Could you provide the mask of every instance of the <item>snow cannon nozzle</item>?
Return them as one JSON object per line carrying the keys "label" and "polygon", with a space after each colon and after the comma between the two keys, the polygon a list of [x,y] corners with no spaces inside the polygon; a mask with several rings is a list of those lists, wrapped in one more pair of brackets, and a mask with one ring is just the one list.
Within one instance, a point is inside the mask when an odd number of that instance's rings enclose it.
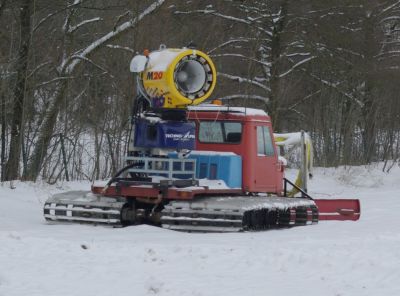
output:
{"label": "snow cannon nozzle", "polygon": [[194,49],[194,42],[189,43],[190,48],[177,49],[160,46],[159,50],[148,52],[144,51],[143,55],[137,55],[132,59],[130,67],[131,72],[140,74],[140,86],[138,86],[144,97],[148,98],[151,103],[151,107],[162,108],[184,108],[190,105],[197,105],[209,98],[216,84],[216,70],[212,61],[208,55],[201,51]]}

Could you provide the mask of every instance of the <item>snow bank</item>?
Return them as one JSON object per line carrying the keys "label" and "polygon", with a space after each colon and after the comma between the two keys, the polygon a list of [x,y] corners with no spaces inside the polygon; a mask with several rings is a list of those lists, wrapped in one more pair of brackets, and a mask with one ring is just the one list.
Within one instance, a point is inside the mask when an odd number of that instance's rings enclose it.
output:
{"label": "snow bank", "polygon": [[58,187],[43,184],[15,183],[15,189],[9,189],[9,182],[0,186],[0,296],[25,295],[202,295],[333,295],[400,295],[400,290],[397,281],[400,277],[400,232],[400,220],[398,216],[400,205],[399,167],[394,167],[389,175],[381,172],[381,164],[373,167],[357,167],[333,169],[316,169],[314,178],[310,183],[310,193],[317,197],[339,197],[360,198],[362,206],[361,220],[357,222],[322,222],[317,225],[262,232],[227,234],[192,234],[175,232],[146,225],[114,229],[109,227],[84,225],[48,224],[42,219],[42,204],[50,194],[70,189],[89,189],[90,183],[65,183]]}

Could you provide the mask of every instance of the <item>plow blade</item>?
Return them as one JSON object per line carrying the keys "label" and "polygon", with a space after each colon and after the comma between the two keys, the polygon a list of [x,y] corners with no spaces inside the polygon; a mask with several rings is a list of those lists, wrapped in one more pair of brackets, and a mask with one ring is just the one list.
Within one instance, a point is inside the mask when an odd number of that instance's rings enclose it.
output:
{"label": "plow blade", "polygon": [[319,212],[319,220],[337,220],[341,221],[350,220],[355,221],[360,218],[360,201],[357,199],[314,199],[315,202],[318,208]]}

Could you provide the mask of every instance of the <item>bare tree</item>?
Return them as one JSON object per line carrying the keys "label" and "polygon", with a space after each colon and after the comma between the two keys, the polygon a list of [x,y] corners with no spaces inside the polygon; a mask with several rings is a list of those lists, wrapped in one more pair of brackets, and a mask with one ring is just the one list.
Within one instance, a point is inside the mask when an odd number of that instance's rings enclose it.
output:
{"label": "bare tree", "polygon": [[[398,63],[399,55],[398,15],[400,3],[396,1],[367,1],[337,2],[336,6],[326,3],[315,1],[310,14],[310,26],[314,24],[313,32],[309,34],[308,45],[318,51],[317,58],[313,61],[311,69],[302,69],[318,86],[319,90],[325,89],[333,95],[331,102],[325,100],[325,111],[321,111],[327,119],[327,111],[336,115],[326,127],[327,131],[324,137],[327,149],[332,149],[331,153],[325,150],[325,155],[331,154],[336,155],[334,163],[369,162],[376,158],[379,153],[376,140],[382,108],[393,92],[385,92],[384,84],[388,74],[395,75],[400,70],[394,65]],[[389,97],[383,97],[382,93],[386,93]],[[387,86],[392,89],[395,85]]]}
{"label": "bare tree", "polygon": [[16,78],[16,82],[13,93],[13,114],[11,128],[11,136],[8,160],[5,170],[4,180],[13,180],[19,177],[18,173],[22,142],[22,134],[21,130],[23,125],[23,115],[25,96],[25,89],[27,77],[28,58],[29,52],[31,32],[31,17],[32,5],[30,0],[23,0],[20,5],[19,9],[20,15],[20,44],[17,59],[15,63]]}
{"label": "bare tree", "polygon": [[[231,70],[237,73],[218,73],[222,78],[251,86],[250,92],[245,93],[241,92],[232,94],[227,94],[221,99],[248,98],[267,103],[267,109],[274,121],[274,127],[279,129],[281,113],[286,111],[283,103],[287,85],[284,81],[289,76],[299,67],[316,58],[305,47],[300,34],[293,34],[293,27],[297,25],[296,20],[298,16],[297,6],[293,1],[283,0],[266,2],[260,1],[227,1],[225,7],[229,8],[227,12],[216,9],[210,4],[205,9],[178,11],[174,12],[179,15],[192,14],[200,14],[217,17],[245,28],[238,33],[234,32],[213,49],[210,52],[211,56],[223,59],[230,64],[235,59],[235,66]],[[241,60],[246,66],[238,67]],[[244,67],[248,70],[242,73]]]}
{"label": "bare tree", "polygon": [[[62,103],[67,85],[68,85],[67,78],[71,76],[82,62],[94,63],[88,58],[105,45],[133,28],[146,17],[159,8],[166,0],[157,0],[152,3],[135,17],[117,26],[112,30],[101,37],[95,40],[83,49],[70,53],[66,52],[58,68],[58,75],[53,81],[58,81],[54,97],[45,115],[43,124],[40,129],[39,135],[27,173],[27,178],[32,180],[36,179],[40,171],[42,163],[52,136],[54,127],[56,123],[60,105]],[[92,22],[87,20],[75,26],[71,25],[71,18],[73,11],[68,10],[63,30],[66,35],[70,34],[77,30],[79,26],[82,26]],[[80,1],[74,1],[75,5],[80,3]]]}

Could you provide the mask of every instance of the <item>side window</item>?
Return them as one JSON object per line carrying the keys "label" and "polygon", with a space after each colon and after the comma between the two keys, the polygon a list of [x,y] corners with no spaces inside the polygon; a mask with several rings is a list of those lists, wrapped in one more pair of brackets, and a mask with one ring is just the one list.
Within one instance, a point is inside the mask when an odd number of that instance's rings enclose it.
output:
{"label": "side window", "polygon": [[257,154],[260,155],[265,155],[265,147],[264,143],[263,128],[262,126],[257,126]]}
{"label": "side window", "polygon": [[260,155],[273,156],[274,154],[274,149],[271,134],[269,128],[265,126],[257,126],[257,154]]}
{"label": "side window", "polygon": [[263,129],[264,133],[265,149],[265,154],[268,156],[273,156],[274,154],[274,150],[272,138],[270,131],[270,130],[268,127],[264,126]]}
{"label": "side window", "polygon": [[225,142],[228,143],[241,143],[242,127],[241,123],[237,122],[224,122],[225,136]]}

